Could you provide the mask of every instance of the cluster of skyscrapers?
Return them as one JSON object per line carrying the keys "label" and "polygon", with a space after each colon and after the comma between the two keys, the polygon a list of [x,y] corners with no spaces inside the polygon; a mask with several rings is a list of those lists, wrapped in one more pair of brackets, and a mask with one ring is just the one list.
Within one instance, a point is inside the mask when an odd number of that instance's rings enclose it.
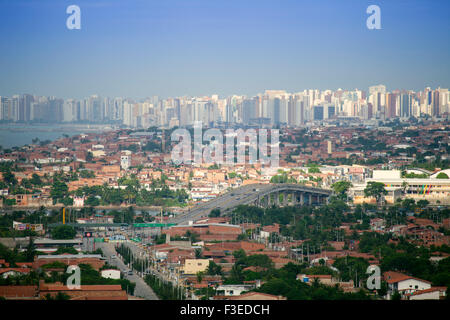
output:
{"label": "cluster of skyscrapers", "polygon": [[156,96],[138,102],[127,98],[110,98],[94,95],[81,100],[35,96],[26,94],[9,97],[0,97],[0,120],[15,122],[74,123],[112,123],[134,128],[154,126],[189,126],[198,121],[211,126],[223,123],[231,123],[249,125],[281,125],[300,126],[309,122],[330,120],[340,118],[358,118],[364,120],[376,119],[386,120],[398,117],[403,118],[429,116],[438,118],[449,113],[450,105],[450,97],[448,89],[437,88],[433,90],[429,88],[419,92],[400,90],[387,92],[384,84],[370,87],[368,93],[361,90],[306,90],[295,93],[289,93],[283,90],[267,90],[263,93],[252,97],[235,95],[224,98],[215,95],[204,97],[182,97],[162,99]]}

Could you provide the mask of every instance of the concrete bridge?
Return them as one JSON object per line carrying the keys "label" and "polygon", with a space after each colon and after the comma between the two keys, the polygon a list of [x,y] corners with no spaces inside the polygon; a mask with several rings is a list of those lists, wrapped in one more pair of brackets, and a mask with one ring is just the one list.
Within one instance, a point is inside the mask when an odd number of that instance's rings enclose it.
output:
{"label": "concrete bridge", "polygon": [[240,205],[252,205],[262,207],[269,207],[273,205],[279,206],[298,205],[318,205],[326,203],[328,197],[332,194],[331,190],[309,187],[297,184],[251,184],[230,191],[214,199],[207,202],[198,204],[187,212],[178,215],[169,222],[180,224],[186,223],[190,220],[194,220],[208,216],[211,210],[216,209],[220,209],[221,213],[229,212],[234,208]]}

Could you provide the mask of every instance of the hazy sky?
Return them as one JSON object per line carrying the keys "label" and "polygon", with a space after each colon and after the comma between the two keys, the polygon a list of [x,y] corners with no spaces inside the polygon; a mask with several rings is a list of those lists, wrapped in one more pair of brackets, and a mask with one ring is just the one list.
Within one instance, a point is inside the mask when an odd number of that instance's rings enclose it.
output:
{"label": "hazy sky", "polygon": [[[0,95],[8,96],[19,93],[79,98],[93,94],[139,98],[155,95],[160,96],[254,94],[269,89],[284,89],[293,92],[311,88],[326,89],[366,89],[371,85],[383,83],[391,90],[401,88],[419,90],[426,86],[450,88],[450,0],[391,0],[387,1],[329,0],[127,0],[0,0]],[[67,30],[66,25],[66,7],[76,3],[81,9],[81,30]],[[368,30],[366,8],[372,4],[380,5],[382,30]]]}

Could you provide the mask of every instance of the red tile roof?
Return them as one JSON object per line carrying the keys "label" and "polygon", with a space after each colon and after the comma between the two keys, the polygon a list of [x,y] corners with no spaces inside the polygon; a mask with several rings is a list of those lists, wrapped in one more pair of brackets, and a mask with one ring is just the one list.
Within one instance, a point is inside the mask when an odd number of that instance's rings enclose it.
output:
{"label": "red tile roof", "polygon": [[447,287],[430,287],[432,288],[416,291],[410,294],[413,295],[418,295],[433,292],[437,291],[444,292],[447,290]]}
{"label": "red tile roof", "polygon": [[[122,290],[121,285],[82,285],[81,284],[80,289],[72,289],[73,292],[73,290],[86,291],[118,291]],[[67,286],[60,284],[44,284],[41,286],[41,290],[50,291],[59,291],[70,290]]]}
{"label": "red tile roof", "polygon": [[431,282],[418,278],[401,273],[392,271],[389,271],[384,273],[384,278],[386,282],[390,284],[392,283],[396,283],[402,281],[403,281],[410,279],[414,279],[423,282],[431,284]]}
{"label": "red tile roof", "polygon": [[28,298],[37,296],[37,286],[0,286],[0,296],[7,298],[17,298],[21,297],[24,298]]}

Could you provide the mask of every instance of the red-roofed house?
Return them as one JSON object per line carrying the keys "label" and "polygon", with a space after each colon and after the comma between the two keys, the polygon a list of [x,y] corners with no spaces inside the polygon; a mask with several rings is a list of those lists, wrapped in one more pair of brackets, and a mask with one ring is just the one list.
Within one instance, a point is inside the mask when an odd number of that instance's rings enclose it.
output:
{"label": "red-roofed house", "polygon": [[38,299],[38,290],[37,286],[0,286],[0,296],[5,298],[8,299],[14,300],[31,299]]}
{"label": "red-roofed house", "polygon": [[431,288],[431,282],[421,279],[417,278],[401,273],[392,271],[388,271],[383,274],[384,279],[388,285],[388,292],[387,297],[389,300],[393,293],[397,291],[403,296],[411,294],[415,292]]}
{"label": "red-roofed house", "polygon": [[79,289],[75,288],[71,289],[61,283],[47,284],[40,282],[39,294],[41,298],[45,297],[49,293],[52,297],[60,292],[65,293],[71,297],[71,300],[128,300],[128,296],[124,290],[122,290],[121,285],[81,285]]}
{"label": "red-roofed house", "polygon": [[417,291],[409,295],[409,300],[441,300],[445,299],[447,287],[430,287],[432,288]]}

